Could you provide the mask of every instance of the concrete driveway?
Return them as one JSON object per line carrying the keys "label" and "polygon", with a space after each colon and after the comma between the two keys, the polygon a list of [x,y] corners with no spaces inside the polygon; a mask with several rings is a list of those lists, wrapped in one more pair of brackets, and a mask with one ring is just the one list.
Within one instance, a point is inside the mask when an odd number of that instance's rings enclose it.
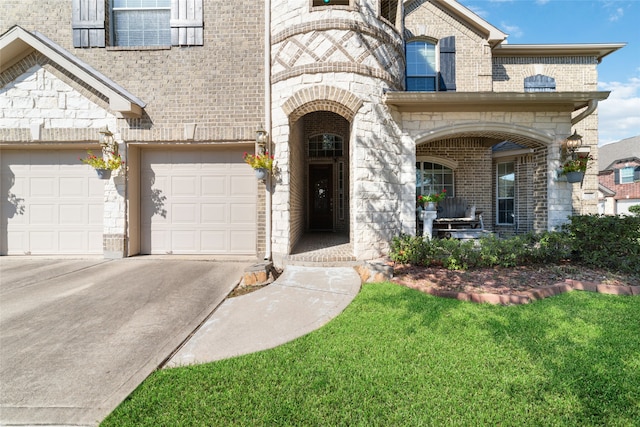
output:
{"label": "concrete driveway", "polygon": [[179,258],[140,257],[117,260],[79,260],[0,257],[0,425],[46,424],[65,425],[95,425],[103,419],[180,345],[192,332],[224,299],[240,278],[248,262],[217,262]]}

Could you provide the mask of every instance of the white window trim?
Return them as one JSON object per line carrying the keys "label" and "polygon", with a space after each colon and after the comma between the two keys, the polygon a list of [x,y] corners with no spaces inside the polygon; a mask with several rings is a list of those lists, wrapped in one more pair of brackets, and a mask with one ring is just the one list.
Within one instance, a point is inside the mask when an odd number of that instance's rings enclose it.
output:
{"label": "white window trim", "polygon": [[[516,225],[516,218],[514,217],[512,223],[506,222],[499,222],[500,215],[500,211],[499,207],[500,203],[500,200],[513,200],[513,214],[515,217],[517,210],[517,193],[516,172],[516,168],[517,164],[515,159],[500,159],[504,160],[496,164],[496,185],[495,189],[496,193],[495,216],[495,224],[499,226],[510,226],[512,227]],[[513,164],[514,184],[514,193],[513,197],[500,197],[499,190],[499,164]]]}
{"label": "white window trim", "polygon": [[[419,92],[425,92],[430,93],[435,92],[439,92],[440,90],[439,78],[440,74],[440,45],[439,40],[434,39],[425,37],[414,38],[406,42],[407,45],[411,43],[418,42],[422,42],[429,43],[434,45],[435,65],[435,91],[416,91]],[[406,81],[409,77],[431,77],[429,76],[409,76],[405,70],[405,85]],[[406,59],[406,46],[405,48],[405,61]]]}

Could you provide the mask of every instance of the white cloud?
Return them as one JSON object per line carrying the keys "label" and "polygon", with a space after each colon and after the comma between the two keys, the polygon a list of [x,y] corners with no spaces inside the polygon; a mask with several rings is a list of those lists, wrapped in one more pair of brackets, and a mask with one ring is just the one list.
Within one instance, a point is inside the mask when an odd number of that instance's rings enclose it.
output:
{"label": "white cloud", "polygon": [[599,117],[599,140],[600,144],[604,144],[621,140],[627,138],[640,135],[640,77],[634,77],[623,83],[617,82],[600,82],[598,86],[600,90],[612,91],[608,99],[599,103],[598,113]]}
{"label": "white cloud", "polygon": [[467,8],[477,15],[481,17],[486,20],[489,15],[489,13],[484,9],[478,6],[474,6],[476,5],[472,6],[466,6]]}
{"label": "white cloud", "polygon": [[551,0],[536,0],[536,4],[540,5],[544,5],[548,3]]}
{"label": "white cloud", "polygon": [[613,10],[609,16],[609,21],[612,22],[618,21],[619,19],[623,17],[624,13],[624,9],[620,8],[615,8],[617,9]]}

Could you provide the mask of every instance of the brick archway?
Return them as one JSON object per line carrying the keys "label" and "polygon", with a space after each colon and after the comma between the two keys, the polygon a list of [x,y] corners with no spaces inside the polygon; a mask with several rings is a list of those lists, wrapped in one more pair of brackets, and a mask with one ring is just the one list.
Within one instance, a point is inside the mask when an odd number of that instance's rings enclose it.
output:
{"label": "brick archway", "polygon": [[283,110],[288,117],[291,124],[296,122],[305,115],[317,111],[329,111],[340,115],[351,122],[362,105],[364,101],[352,93],[336,87],[328,86],[315,86],[300,90],[293,94],[283,105]]}

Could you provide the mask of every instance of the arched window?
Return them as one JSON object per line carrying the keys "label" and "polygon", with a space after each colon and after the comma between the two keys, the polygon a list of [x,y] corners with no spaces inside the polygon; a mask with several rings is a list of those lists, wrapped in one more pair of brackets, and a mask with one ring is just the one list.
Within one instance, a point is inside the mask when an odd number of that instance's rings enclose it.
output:
{"label": "arched window", "polygon": [[439,193],[445,189],[448,197],[455,197],[454,178],[454,170],[448,167],[437,163],[417,161],[416,166],[416,197],[420,195],[425,195]]}
{"label": "arched window", "polygon": [[406,48],[406,85],[407,91],[436,91],[437,86],[437,76],[436,45],[428,41],[419,40],[407,43]]}
{"label": "arched window", "polygon": [[555,92],[556,88],[556,83],[554,78],[545,75],[537,74],[537,75],[526,77],[524,80],[524,88],[525,92]]}

